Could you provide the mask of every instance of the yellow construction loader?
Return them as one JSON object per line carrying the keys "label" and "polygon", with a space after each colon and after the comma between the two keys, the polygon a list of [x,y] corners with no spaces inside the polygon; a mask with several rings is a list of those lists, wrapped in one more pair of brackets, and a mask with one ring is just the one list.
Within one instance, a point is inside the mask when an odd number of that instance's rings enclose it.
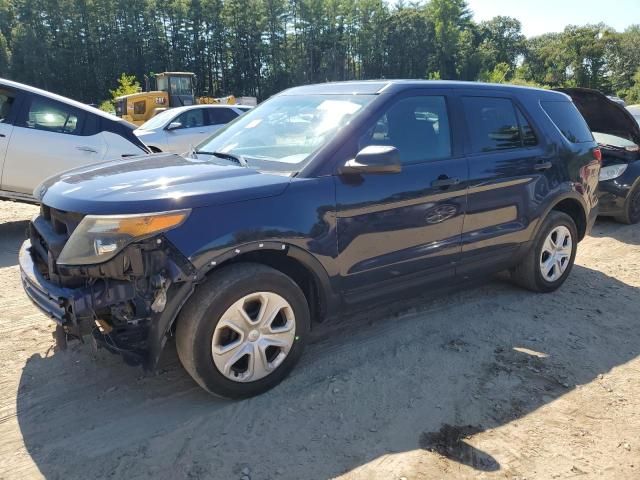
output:
{"label": "yellow construction loader", "polygon": [[[155,75],[155,90],[146,89],[147,91],[121,96],[115,99],[116,115],[136,125],[140,125],[162,111],[176,107],[198,104],[237,104],[236,98],[232,95],[219,98],[195,96],[195,74],[190,72],[164,72]],[[244,97],[251,104],[255,104],[255,97]]]}

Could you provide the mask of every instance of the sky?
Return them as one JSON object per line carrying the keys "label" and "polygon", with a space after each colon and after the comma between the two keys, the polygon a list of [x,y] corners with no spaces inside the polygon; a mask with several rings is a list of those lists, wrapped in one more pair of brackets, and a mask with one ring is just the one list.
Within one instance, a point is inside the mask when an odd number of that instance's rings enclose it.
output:
{"label": "sky", "polygon": [[529,37],[551,32],[561,32],[568,24],[579,25],[603,22],[621,32],[632,23],[640,24],[640,0],[610,0],[606,2],[602,0],[467,0],[469,7],[473,12],[475,21],[487,20],[499,15],[515,17],[521,21],[524,34]]}

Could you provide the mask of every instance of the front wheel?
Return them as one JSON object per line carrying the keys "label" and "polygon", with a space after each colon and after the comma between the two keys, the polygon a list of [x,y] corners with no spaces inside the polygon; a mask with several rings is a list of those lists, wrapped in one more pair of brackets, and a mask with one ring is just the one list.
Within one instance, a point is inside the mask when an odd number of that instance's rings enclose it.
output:
{"label": "front wheel", "polygon": [[516,284],[533,291],[540,292],[551,292],[559,288],[567,278],[572,268],[576,256],[578,238],[576,225],[572,218],[563,212],[551,211],[545,220],[536,238],[532,247],[520,264],[511,271],[511,277]]}
{"label": "front wheel", "polygon": [[310,316],[307,301],[299,286],[290,278],[277,270],[260,264],[242,263],[226,267],[210,276],[196,291],[179,315],[176,331],[176,344],[179,357],[185,369],[208,392],[224,398],[245,398],[263,393],[276,385],[285,378],[300,357],[310,328]]}

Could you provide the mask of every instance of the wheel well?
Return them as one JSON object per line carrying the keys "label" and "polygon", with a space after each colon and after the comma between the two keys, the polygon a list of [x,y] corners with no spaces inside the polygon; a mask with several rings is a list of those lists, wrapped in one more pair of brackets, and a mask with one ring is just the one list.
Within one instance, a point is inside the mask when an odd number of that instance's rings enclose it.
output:
{"label": "wheel well", "polygon": [[566,199],[561,201],[553,207],[553,210],[560,211],[570,216],[575,222],[578,232],[579,240],[583,239],[586,233],[587,219],[581,204],[577,200],[571,199]]}
{"label": "wheel well", "polygon": [[238,256],[220,265],[221,266],[233,263],[248,262],[263,264],[275,269],[283,273],[292,279],[300,288],[303,292],[307,300],[311,316],[312,322],[320,322],[324,318],[326,307],[320,287],[320,282],[312,271],[299,261],[281,252],[265,250],[261,251],[248,252]]}

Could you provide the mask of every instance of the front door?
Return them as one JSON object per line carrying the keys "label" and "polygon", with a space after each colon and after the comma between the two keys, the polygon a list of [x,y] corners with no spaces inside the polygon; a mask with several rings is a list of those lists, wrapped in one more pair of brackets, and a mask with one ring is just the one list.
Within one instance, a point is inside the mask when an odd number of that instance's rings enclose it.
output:
{"label": "front door", "polygon": [[17,95],[12,89],[8,89],[0,86],[0,175],[1,175],[7,149],[12,136],[13,128],[13,119],[16,113],[15,110],[17,108],[16,99]]}
{"label": "front door", "polygon": [[200,143],[207,137],[207,120],[205,108],[193,108],[182,113],[171,122],[176,122],[181,124],[180,128],[166,130],[167,150],[176,153],[185,153],[196,147]]}
{"label": "front door", "polygon": [[392,102],[357,141],[356,152],[368,145],[389,145],[398,148],[402,164],[402,172],[394,174],[339,175],[335,177],[336,190],[338,246],[342,288],[347,300],[367,295],[367,285],[379,291],[380,284],[388,284],[390,289],[429,279],[440,280],[452,278],[461,247],[460,240],[466,204],[467,163],[461,152],[452,147],[457,144],[446,91],[436,92],[431,91],[402,97]]}
{"label": "front door", "polygon": [[3,189],[22,193],[31,194],[38,184],[52,175],[77,167],[101,161],[105,156],[107,145],[101,135],[94,130],[85,129],[92,118],[87,112],[57,101],[36,95],[31,95],[16,122],[5,160],[2,181]]}

